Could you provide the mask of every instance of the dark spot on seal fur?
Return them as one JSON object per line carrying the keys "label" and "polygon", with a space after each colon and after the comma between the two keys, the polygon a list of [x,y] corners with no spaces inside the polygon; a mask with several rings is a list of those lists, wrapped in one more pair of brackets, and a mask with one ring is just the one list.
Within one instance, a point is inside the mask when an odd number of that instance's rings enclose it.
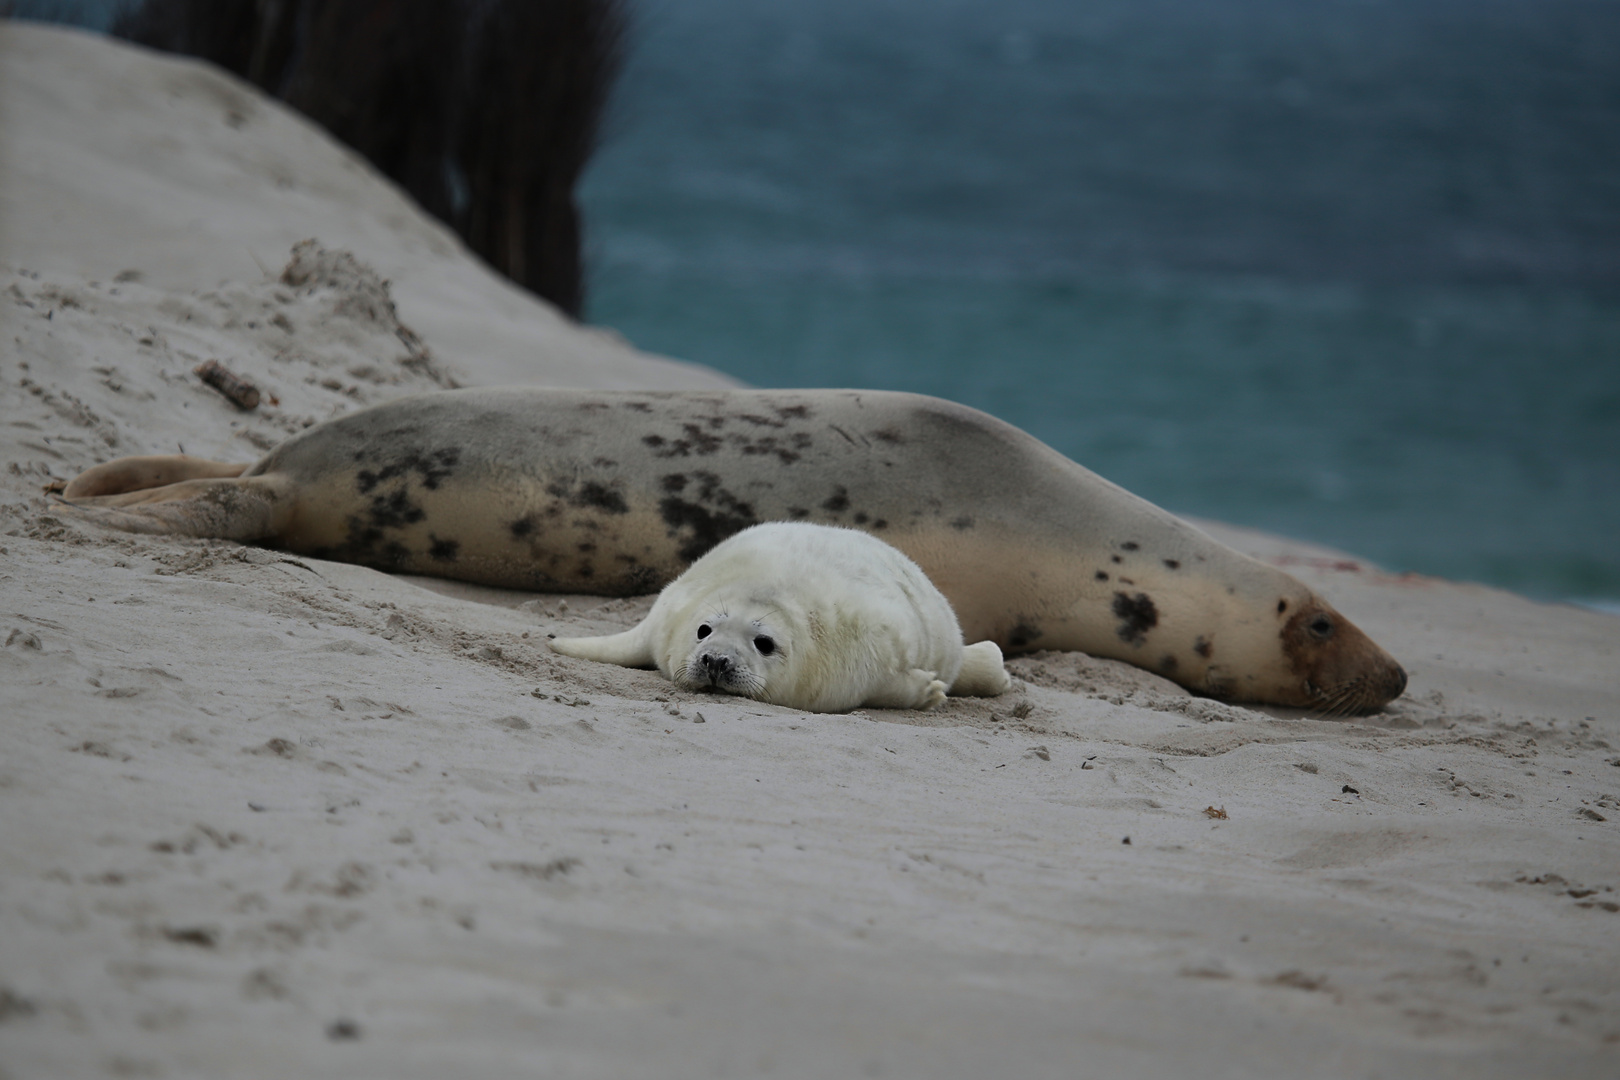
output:
{"label": "dark spot on seal fur", "polygon": [[972,529],[975,524],[974,518],[965,515],[954,519],[949,522],[950,526],[954,529],[961,531]]}
{"label": "dark spot on seal fur", "polygon": [[554,481],[546,487],[547,493],[558,499],[564,500],[573,507],[597,509],[614,514],[628,513],[629,508],[622,495],[608,486],[595,481],[586,481],[575,490],[571,490],[567,485],[559,481]]}
{"label": "dark spot on seal fur", "polygon": [[424,453],[414,450],[406,452],[390,463],[377,470],[360,470],[356,475],[356,484],[360,494],[370,494],[380,483],[415,473],[423,487],[436,491],[442,480],[452,475],[461,453],[460,448],[450,447]]}
{"label": "dark spot on seal fur", "polygon": [[1019,619],[1009,634],[1008,640],[1009,648],[1016,649],[1023,649],[1040,637],[1042,632],[1038,626],[1032,625],[1023,619]]}
{"label": "dark spot on seal fur", "polygon": [[1163,559],[1163,564],[1168,568],[1172,570],[1179,569],[1180,563],[1178,560],[1168,559]]}
{"label": "dark spot on seal fur", "polygon": [[688,478],[683,474],[668,474],[661,478],[661,485],[664,491],[672,493],[678,493],[684,490],[688,482]]}
{"label": "dark spot on seal fur", "polygon": [[788,418],[805,419],[810,415],[809,407],[805,405],[796,405],[792,406],[784,406],[775,408],[775,412],[784,419]]}
{"label": "dark spot on seal fur", "polygon": [[1139,545],[1133,541],[1127,541],[1121,544],[1122,549],[1126,551],[1135,551],[1139,549]]}
{"label": "dark spot on seal fur", "polygon": [[[684,436],[671,442],[658,435],[643,436],[643,443],[654,448],[655,456],[664,458],[671,457],[686,457],[695,454],[701,456],[711,455],[719,450],[723,444],[722,438],[704,430],[698,423],[686,423],[681,426]],[[711,427],[718,428],[724,424],[723,418],[713,417],[707,421]]]}
{"label": "dark spot on seal fur", "polygon": [[1166,674],[1170,674],[1175,672],[1179,666],[1177,658],[1172,655],[1167,654],[1161,658],[1159,665],[1159,669]]}
{"label": "dark spot on seal fur", "polygon": [[1111,610],[1121,621],[1116,631],[1121,640],[1131,644],[1141,645],[1147,632],[1157,625],[1158,619],[1157,610],[1150,597],[1143,593],[1137,593],[1134,597],[1122,592],[1115,592]]}
{"label": "dark spot on seal fur", "polygon": [[698,505],[672,497],[660,500],[660,514],[672,532],[689,528],[692,535],[679,546],[678,555],[688,563],[696,560],[723,540],[744,528],[753,521],[744,522],[734,517],[714,513]]}
{"label": "dark spot on seal fur", "polygon": [[1194,647],[1194,651],[1200,656],[1207,659],[1211,657],[1213,649],[1211,644],[1205,636],[1199,636],[1196,640]]}
{"label": "dark spot on seal fur", "polygon": [[651,409],[650,403],[638,401],[629,401],[622,403],[622,407],[631,410],[643,413],[649,413]]}
{"label": "dark spot on seal fur", "polygon": [[857,512],[853,519],[855,523],[864,525],[870,520],[868,516],[865,512]]}
{"label": "dark spot on seal fur", "polygon": [[[810,447],[813,441],[809,435],[801,432],[793,435],[790,441],[791,446],[785,445],[773,435],[751,440],[742,436],[734,436],[731,442],[746,456],[774,455],[784,464],[791,464],[801,459],[801,451]],[[763,419],[746,417],[743,419]]]}
{"label": "dark spot on seal fur", "polygon": [[1107,581],[1110,579],[1110,575],[1104,570],[1098,570],[1095,574],[1095,579],[1101,581]]}
{"label": "dark spot on seal fur", "polygon": [[1286,612],[1288,605],[1287,599],[1279,599],[1277,606],[1277,613],[1280,614]]}
{"label": "dark spot on seal fur", "polygon": [[879,530],[887,528],[889,524],[886,519],[879,518],[872,522],[872,528],[875,530]]}
{"label": "dark spot on seal fur", "polygon": [[809,516],[810,510],[800,507],[789,507],[787,511],[789,517],[795,520],[801,520]]}
{"label": "dark spot on seal fur", "polygon": [[848,509],[850,502],[846,488],[839,486],[834,494],[821,504],[822,509],[834,513],[838,513]]}
{"label": "dark spot on seal fur", "polygon": [[677,554],[687,562],[695,561],[721,541],[757,522],[752,505],[737,498],[720,486],[720,478],[714,473],[699,472],[692,474],[697,483],[692,499],[670,495],[659,502],[660,513],[672,536],[684,529],[690,529],[690,535],[681,544]]}
{"label": "dark spot on seal fur", "polygon": [[512,522],[508,526],[508,530],[515,539],[522,539],[528,536],[534,531],[535,523],[533,515],[527,515],[522,518]]}
{"label": "dark spot on seal fur", "polygon": [[578,577],[582,579],[591,579],[594,575],[594,568],[593,564],[587,561],[581,563],[576,572]]}
{"label": "dark spot on seal fur", "polygon": [[453,562],[457,559],[460,545],[459,541],[452,539],[442,539],[430,534],[430,546],[428,554],[433,561],[444,562]]}
{"label": "dark spot on seal fur", "polygon": [[626,595],[639,595],[656,592],[664,583],[653,568],[645,566],[636,566],[622,577],[622,588]]}
{"label": "dark spot on seal fur", "polygon": [[597,545],[593,542],[586,541],[577,545],[577,550],[583,553],[591,553],[597,551]]}
{"label": "dark spot on seal fur", "polygon": [[1111,561],[1116,564],[1122,564],[1123,560],[1121,556],[1117,555],[1111,556]]}
{"label": "dark spot on seal fur", "polygon": [[571,500],[575,506],[588,506],[616,514],[628,513],[628,507],[622,495],[604,485],[594,481],[588,481],[582,485],[579,491]]}
{"label": "dark spot on seal fur", "polygon": [[373,497],[368,512],[371,525],[380,528],[400,528],[417,522],[425,518],[425,512],[416,504],[412,502],[404,489],[398,489],[385,496],[381,495]]}

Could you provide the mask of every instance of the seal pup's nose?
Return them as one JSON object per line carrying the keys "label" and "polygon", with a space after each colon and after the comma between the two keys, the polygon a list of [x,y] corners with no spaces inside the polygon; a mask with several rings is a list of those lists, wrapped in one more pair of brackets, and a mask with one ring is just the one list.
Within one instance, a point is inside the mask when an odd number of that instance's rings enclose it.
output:
{"label": "seal pup's nose", "polygon": [[700,658],[700,662],[711,683],[717,684],[730,676],[733,664],[730,658],[725,656],[712,654],[705,654]]}

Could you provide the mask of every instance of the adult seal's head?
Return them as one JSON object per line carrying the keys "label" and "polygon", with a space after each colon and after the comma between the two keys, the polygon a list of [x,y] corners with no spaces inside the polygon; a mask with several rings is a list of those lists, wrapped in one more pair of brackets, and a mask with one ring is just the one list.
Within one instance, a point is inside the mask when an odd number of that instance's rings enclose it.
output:
{"label": "adult seal's head", "polygon": [[1314,595],[1290,613],[1286,600],[1279,600],[1279,615],[1285,617],[1278,635],[1289,674],[1274,691],[1275,700],[1332,715],[1356,714],[1376,709],[1404,692],[1408,678],[1403,668],[1354,624]]}

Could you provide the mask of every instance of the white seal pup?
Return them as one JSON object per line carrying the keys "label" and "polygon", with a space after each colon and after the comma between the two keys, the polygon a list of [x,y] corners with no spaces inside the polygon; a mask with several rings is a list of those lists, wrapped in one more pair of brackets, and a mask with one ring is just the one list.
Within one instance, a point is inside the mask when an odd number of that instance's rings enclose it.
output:
{"label": "white seal pup", "polygon": [[965,647],[953,609],[915,563],[884,541],[851,529],[804,523],[770,523],[750,527],[714,547],[662,591],[646,618],[631,630],[611,636],[551,640],[550,648],[564,655],[634,667],[654,667],[685,690],[713,689],[812,712],[841,713],[861,706],[929,710],[948,694],[995,697],[1010,686],[999,648],[989,640]]}

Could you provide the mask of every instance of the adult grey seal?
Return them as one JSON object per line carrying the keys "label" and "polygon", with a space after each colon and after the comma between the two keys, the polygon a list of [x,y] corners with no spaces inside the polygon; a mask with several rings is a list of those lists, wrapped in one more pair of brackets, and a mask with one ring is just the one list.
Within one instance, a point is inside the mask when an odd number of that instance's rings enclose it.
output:
{"label": "adult grey seal", "polygon": [[966,647],[952,608],[915,563],[884,541],[857,530],[803,522],[774,522],[752,526],[718,544],[662,590],[647,616],[633,629],[608,636],[551,640],[550,648],[566,655],[634,667],[655,667],[685,690],[713,689],[812,712],[845,712],[861,706],[926,710],[942,703],[946,695],[996,696],[1011,685],[998,646],[986,640]]}
{"label": "adult grey seal", "polygon": [[513,588],[622,595],[656,591],[723,539],[759,521],[804,521],[853,526],[881,537],[915,561],[952,604],[967,640],[992,640],[1005,651],[1077,650],[1138,664],[1210,696],[1344,713],[1372,710],[1403,692],[1406,674],[1396,662],[1302,582],[1211,540],[1199,530],[1099,477],[1009,424],[962,405],[906,393],[828,390],[752,390],[664,393],[498,388],[448,391],[384,403],[313,427],[281,444],[251,468],[175,457],[121,459],[89,470],[67,484],[62,497],[97,521],[126,530],[266,542],[299,553]]}

